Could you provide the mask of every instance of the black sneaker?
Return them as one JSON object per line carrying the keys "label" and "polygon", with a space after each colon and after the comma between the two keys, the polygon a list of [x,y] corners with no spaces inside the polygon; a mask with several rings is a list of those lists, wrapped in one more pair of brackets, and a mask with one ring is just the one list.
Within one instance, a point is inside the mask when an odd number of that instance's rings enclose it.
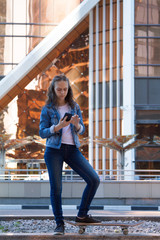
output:
{"label": "black sneaker", "polygon": [[63,222],[62,224],[58,224],[55,229],[54,231],[54,235],[63,235],[64,233],[65,228]]}
{"label": "black sneaker", "polygon": [[82,223],[98,223],[102,222],[94,218],[90,215],[85,216],[87,217],[82,218],[76,217],[76,218],[75,222]]}

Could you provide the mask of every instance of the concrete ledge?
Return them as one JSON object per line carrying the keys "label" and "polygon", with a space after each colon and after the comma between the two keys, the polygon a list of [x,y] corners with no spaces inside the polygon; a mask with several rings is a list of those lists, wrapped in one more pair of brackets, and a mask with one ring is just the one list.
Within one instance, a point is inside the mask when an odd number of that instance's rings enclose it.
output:
{"label": "concrete ledge", "polygon": [[81,235],[77,234],[66,234],[62,236],[55,236],[52,234],[26,234],[28,233],[20,234],[15,234],[10,233],[6,234],[1,234],[0,236],[0,240],[46,240],[60,239],[67,240],[77,239],[81,240],[86,239],[94,240],[92,239],[99,240],[101,239],[110,240],[149,240],[160,239],[160,235],[151,234],[143,235],[139,235],[135,234],[127,235],[128,236],[121,234],[120,235],[114,234],[116,235],[110,234],[103,235],[99,234],[85,234]]}
{"label": "concrete ledge", "polygon": [[[93,200],[92,205],[100,206],[109,205],[114,206],[112,205],[137,206],[155,206],[156,210],[160,205],[160,196],[159,185],[160,181],[154,180],[139,181],[139,180],[132,181],[128,181],[105,181],[101,183],[95,196]],[[50,205],[50,186],[48,181],[31,181],[27,182],[23,181],[0,181],[0,192],[1,204],[18,205]],[[62,205],[75,205],[79,206],[83,191],[86,185],[86,183],[82,181],[77,181],[71,182],[63,182],[62,201]]]}
{"label": "concrete ledge", "polygon": [[[122,199],[128,198],[133,199],[138,199],[142,198],[149,199],[156,199],[160,198],[159,185],[160,181],[153,180],[149,180],[143,181],[135,180],[137,181],[105,181],[101,183],[96,194],[95,198],[100,199],[106,198],[109,199],[117,198]],[[0,180],[0,197],[3,198],[48,198],[50,194],[50,185],[48,181],[4,181]],[[68,198],[74,198],[76,199],[81,198],[84,189],[87,184],[83,181],[70,181],[66,182],[63,182],[63,186],[62,197],[67,199]]]}

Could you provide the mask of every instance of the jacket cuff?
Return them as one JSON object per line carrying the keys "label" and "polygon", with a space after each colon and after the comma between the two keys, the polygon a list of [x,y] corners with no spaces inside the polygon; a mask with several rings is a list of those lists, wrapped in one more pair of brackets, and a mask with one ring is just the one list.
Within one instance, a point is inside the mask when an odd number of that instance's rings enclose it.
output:
{"label": "jacket cuff", "polygon": [[53,133],[55,133],[54,129],[55,127],[55,125],[52,125],[50,128],[50,132]]}
{"label": "jacket cuff", "polygon": [[80,123],[80,129],[76,132],[79,134],[83,131],[83,127]]}

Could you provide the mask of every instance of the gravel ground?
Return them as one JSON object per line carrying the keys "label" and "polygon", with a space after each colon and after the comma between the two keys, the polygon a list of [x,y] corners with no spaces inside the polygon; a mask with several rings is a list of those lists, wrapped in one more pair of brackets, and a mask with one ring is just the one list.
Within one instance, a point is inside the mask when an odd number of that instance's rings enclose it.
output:
{"label": "gravel ground", "polygon": [[[55,227],[55,223],[54,221],[49,219],[43,220],[38,220],[32,219],[28,220],[21,219],[17,220],[5,221],[0,221],[0,233],[51,233],[53,232]],[[160,222],[150,221],[145,221],[140,225],[132,227],[129,227],[129,233],[138,234],[146,234],[150,233],[155,234],[160,234]],[[88,226],[86,230],[86,232],[91,233],[95,232],[96,233],[104,233],[102,234],[113,233],[117,234],[121,233],[121,228],[116,226]],[[78,228],[71,225],[67,223],[65,223],[65,232],[68,233],[76,233],[78,232]],[[110,221],[108,222],[104,221],[101,223],[138,223],[138,221],[137,221],[131,220],[133,221]]]}

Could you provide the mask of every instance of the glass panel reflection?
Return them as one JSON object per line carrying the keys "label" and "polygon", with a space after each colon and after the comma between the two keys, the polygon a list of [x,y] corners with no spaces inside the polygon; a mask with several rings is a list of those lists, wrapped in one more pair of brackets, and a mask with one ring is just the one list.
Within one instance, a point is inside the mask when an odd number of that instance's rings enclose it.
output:
{"label": "glass panel reflection", "polygon": [[135,39],[135,64],[147,64],[147,39]]}
{"label": "glass panel reflection", "polygon": [[135,36],[138,37],[136,36],[141,37],[147,37],[147,27],[145,26],[135,26]]}
{"label": "glass panel reflection", "polygon": [[160,118],[160,111],[158,110],[137,110],[136,113],[136,119],[139,120],[159,120]]}
{"label": "glass panel reflection", "polygon": [[151,37],[160,37],[160,26],[148,26],[148,36]]}
{"label": "glass panel reflection", "polygon": [[[27,53],[25,47],[24,49],[25,41],[26,41],[24,37],[15,37],[17,38],[12,38],[12,47],[13,45],[12,54],[13,54],[12,57],[12,61],[16,64],[17,64],[23,59],[26,54]],[[19,51],[16,50],[19,49]]]}
{"label": "glass panel reflection", "polygon": [[[68,2],[65,0],[60,1],[56,0],[44,0],[30,1],[26,0],[6,1],[0,0],[0,14],[1,20],[0,35],[2,36],[0,39],[0,79],[11,71],[45,36],[79,4],[79,1],[72,0]],[[27,86],[4,110],[0,112],[0,132],[6,134],[11,134],[11,139],[21,139],[27,136],[39,135],[39,118],[42,106],[45,104],[46,90],[52,78],[61,71],[57,66],[51,63],[51,64],[46,71],[42,73]],[[75,92],[79,102],[83,102],[86,107],[87,91],[88,60],[88,43],[84,46],[87,47],[87,51],[81,51],[81,46],[76,42],[68,58],[63,63],[64,57],[69,50],[67,48],[66,52],[56,61],[62,61],[62,71],[68,74],[76,67],[81,74],[79,78],[78,75],[75,84],[80,90],[80,92]],[[45,147],[37,143],[32,143],[31,145],[24,146],[16,150],[12,149],[6,153],[6,161],[9,168],[9,162],[16,163],[18,168],[25,168],[27,163],[30,161],[40,164],[40,168],[45,168],[45,164],[39,161],[43,159],[44,148]],[[80,81],[84,81],[86,81],[85,86],[80,87]],[[67,3],[67,8],[60,9],[63,11],[58,11],[62,5],[66,6]],[[72,55],[75,59],[73,68],[72,64]],[[85,60],[81,64],[81,58],[85,58]],[[73,53],[77,47],[77,54]],[[84,106],[84,115],[87,112]],[[77,57],[79,59],[76,63]],[[84,38],[87,39],[88,35]]]}
{"label": "glass panel reflection", "polygon": [[26,34],[26,25],[25,24],[21,24],[19,25],[15,24],[13,25],[12,26],[12,31],[13,29],[12,33],[13,35],[20,36],[25,36]]}
{"label": "glass panel reflection", "polygon": [[160,64],[160,46],[159,48],[160,44],[160,39],[148,39],[148,63],[151,64]]}
{"label": "glass panel reflection", "polygon": [[142,77],[147,76],[147,66],[135,66],[135,74],[136,78],[137,76]]}
{"label": "glass panel reflection", "polygon": [[147,0],[135,0],[135,24],[147,24]]}
{"label": "glass panel reflection", "polygon": [[[136,169],[159,169],[160,159],[160,155],[159,146],[156,145],[153,141],[154,134],[155,135],[160,135],[160,125],[158,124],[137,124],[136,128],[136,132],[138,135],[139,133],[138,138],[142,138],[146,137],[150,140],[149,144],[140,147],[136,149],[136,154],[135,159]],[[144,175],[151,174],[155,175],[158,173],[154,172],[144,172],[140,173],[140,172],[138,173]],[[148,176],[144,176],[145,179]]]}
{"label": "glass panel reflection", "polygon": [[148,10],[149,20],[149,24],[160,24],[160,20],[159,16],[160,10],[160,1],[158,0],[153,0],[155,1],[151,0],[148,0],[148,4],[149,6]]}
{"label": "glass panel reflection", "polygon": [[160,66],[149,66],[149,76],[152,77],[157,77],[155,76],[160,77]]}
{"label": "glass panel reflection", "polygon": [[[45,103],[46,97],[46,91],[48,87],[50,82],[55,75],[61,73],[65,73],[70,80],[73,90],[75,99],[80,106],[82,111],[84,122],[86,128],[85,135],[82,136],[87,138],[88,132],[88,57],[89,45],[88,30],[81,35],[78,39],[71,44],[66,51],[61,54],[47,69],[46,71],[38,75],[36,79],[31,82],[22,93],[17,96],[6,108],[5,110],[0,113],[0,129],[2,133],[12,134],[12,138],[22,139],[28,136],[35,136],[39,135],[39,123],[40,115],[42,107]],[[43,159],[44,151],[45,147],[40,144],[34,142],[34,143],[22,147],[11,151],[6,153],[6,156],[11,158],[18,159]],[[88,156],[88,146],[84,146],[80,149],[87,158]]]}

